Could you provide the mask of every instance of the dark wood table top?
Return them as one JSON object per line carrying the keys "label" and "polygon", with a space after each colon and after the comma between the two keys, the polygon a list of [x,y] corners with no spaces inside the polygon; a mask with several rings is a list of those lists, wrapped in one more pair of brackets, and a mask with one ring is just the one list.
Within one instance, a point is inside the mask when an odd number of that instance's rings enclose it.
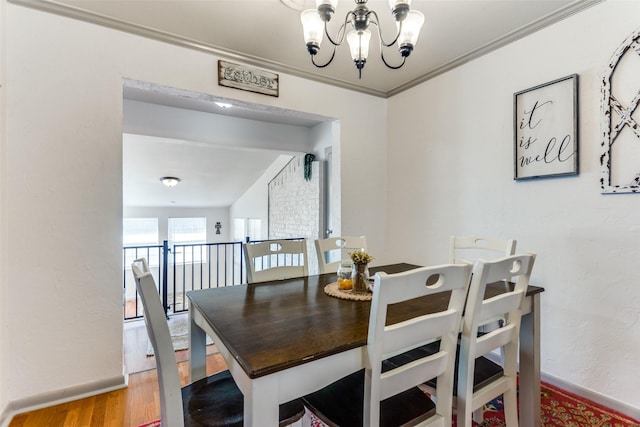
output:
{"label": "dark wood table top", "polygon": [[[324,274],[285,280],[192,291],[187,293],[190,302],[203,316],[250,378],[256,378],[324,357],[365,345],[367,338],[370,302],[343,300],[324,294],[325,285],[337,281],[337,274]],[[390,324],[406,319],[408,313],[437,311],[448,303],[448,294],[437,298],[417,299],[389,309]],[[370,268],[371,275],[379,271],[395,273],[419,267],[411,264],[395,264]],[[486,298],[504,292],[504,284],[487,287]],[[543,288],[530,286],[527,295],[542,292]]]}

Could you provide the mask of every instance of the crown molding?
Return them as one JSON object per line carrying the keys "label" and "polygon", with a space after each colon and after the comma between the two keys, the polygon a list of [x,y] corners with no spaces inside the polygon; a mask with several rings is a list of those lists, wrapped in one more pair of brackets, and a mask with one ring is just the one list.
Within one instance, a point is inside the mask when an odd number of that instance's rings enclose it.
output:
{"label": "crown molding", "polygon": [[400,86],[392,89],[386,93],[387,98],[393,96],[431,79],[439,75],[447,72],[468,62],[483,56],[491,52],[536,32],[546,27],[561,21],[606,0],[578,0],[553,13],[547,15],[527,25],[513,31],[449,62],[436,69]]}
{"label": "crown molding", "polygon": [[125,32],[187,48],[214,54],[224,59],[240,61],[248,65],[269,69],[275,72],[279,72],[378,97],[387,98],[408,90],[422,83],[513,42],[580,12],[606,0],[578,0],[555,12],[537,20],[464,55],[457,58],[411,81],[387,91],[376,90],[357,85],[347,81],[330,77],[259,57],[245,54],[171,33],[117,19],[51,0],[7,0],[12,3],[99,25]]}
{"label": "crown molding", "polygon": [[259,57],[248,55],[221,47],[171,33],[117,19],[51,0],[7,0],[11,3],[91,23],[187,48],[213,54],[223,59],[240,61],[245,64],[268,69],[272,71],[284,73],[375,96],[387,98],[386,92],[359,86],[343,80],[332,78]]}

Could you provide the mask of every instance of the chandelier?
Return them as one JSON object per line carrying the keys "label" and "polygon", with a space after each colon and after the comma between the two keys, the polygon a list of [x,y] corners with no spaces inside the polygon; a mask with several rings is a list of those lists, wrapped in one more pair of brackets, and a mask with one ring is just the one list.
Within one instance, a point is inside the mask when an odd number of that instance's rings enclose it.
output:
{"label": "chandelier", "polygon": [[[378,16],[376,12],[367,8],[367,0],[354,0],[357,6],[347,14],[335,37],[331,37],[328,31],[327,25],[335,12],[338,0],[316,0],[317,9],[306,9],[301,14],[305,42],[313,64],[319,68],[324,68],[332,62],[335,56],[336,48],[344,42],[345,36],[350,49],[352,58],[358,71],[358,77],[361,78],[362,69],[366,64],[371,36],[370,24],[375,26],[380,46],[381,60],[388,68],[395,69],[401,68],[412,51],[418,38],[420,30],[424,22],[424,16],[420,11],[410,9],[411,0],[388,0],[391,12],[396,22],[397,30],[395,38],[387,43],[383,38]],[[333,51],[328,61],[323,64],[316,63],[315,56],[319,52],[324,33],[333,47]],[[390,64],[385,58],[383,49],[393,46],[396,42],[402,61],[397,65]],[[346,33],[349,22],[353,30]]]}

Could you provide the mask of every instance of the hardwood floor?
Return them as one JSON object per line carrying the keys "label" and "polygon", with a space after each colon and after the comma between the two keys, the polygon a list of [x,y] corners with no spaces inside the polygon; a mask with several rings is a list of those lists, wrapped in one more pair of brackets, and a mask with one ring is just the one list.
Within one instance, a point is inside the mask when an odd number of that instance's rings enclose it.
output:
{"label": "hardwood floor", "polygon": [[[124,332],[124,358],[125,370],[129,375],[129,384],[127,388],[38,410],[15,416],[8,427],[134,427],[158,419],[160,415],[157,374],[155,367],[155,358],[146,356],[147,344],[147,336],[143,321],[125,323]],[[210,375],[228,368],[214,345],[208,345],[207,350],[207,374]],[[189,371],[188,350],[176,351],[181,384],[185,386],[188,382]]]}
{"label": "hardwood floor", "polygon": [[[134,427],[159,418],[160,414],[157,374],[155,369],[129,375],[129,386],[123,389],[63,404],[18,415],[11,422],[9,427],[94,427],[98,426],[113,427]],[[218,372],[227,368],[219,353],[207,356],[207,375]],[[189,362],[178,363],[181,385],[188,383]]]}
{"label": "hardwood floor", "polygon": [[[148,339],[146,330],[143,319],[135,321],[130,321],[125,323],[123,332],[124,362],[125,372],[129,374],[140,372],[151,369],[156,369],[155,357],[146,355]],[[177,362],[183,362],[189,360],[188,350],[176,351],[176,358]],[[207,355],[216,354],[218,351],[215,345],[207,345]],[[172,316],[173,319],[189,316],[186,314]]]}

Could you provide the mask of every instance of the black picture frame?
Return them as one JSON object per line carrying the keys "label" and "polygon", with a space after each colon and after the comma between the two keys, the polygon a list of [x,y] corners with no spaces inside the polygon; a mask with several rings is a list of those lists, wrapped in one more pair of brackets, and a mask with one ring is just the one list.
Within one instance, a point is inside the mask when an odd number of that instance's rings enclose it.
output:
{"label": "black picture frame", "polygon": [[578,74],[574,74],[518,92],[514,94],[514,180],[567,176],[578,175]]}

